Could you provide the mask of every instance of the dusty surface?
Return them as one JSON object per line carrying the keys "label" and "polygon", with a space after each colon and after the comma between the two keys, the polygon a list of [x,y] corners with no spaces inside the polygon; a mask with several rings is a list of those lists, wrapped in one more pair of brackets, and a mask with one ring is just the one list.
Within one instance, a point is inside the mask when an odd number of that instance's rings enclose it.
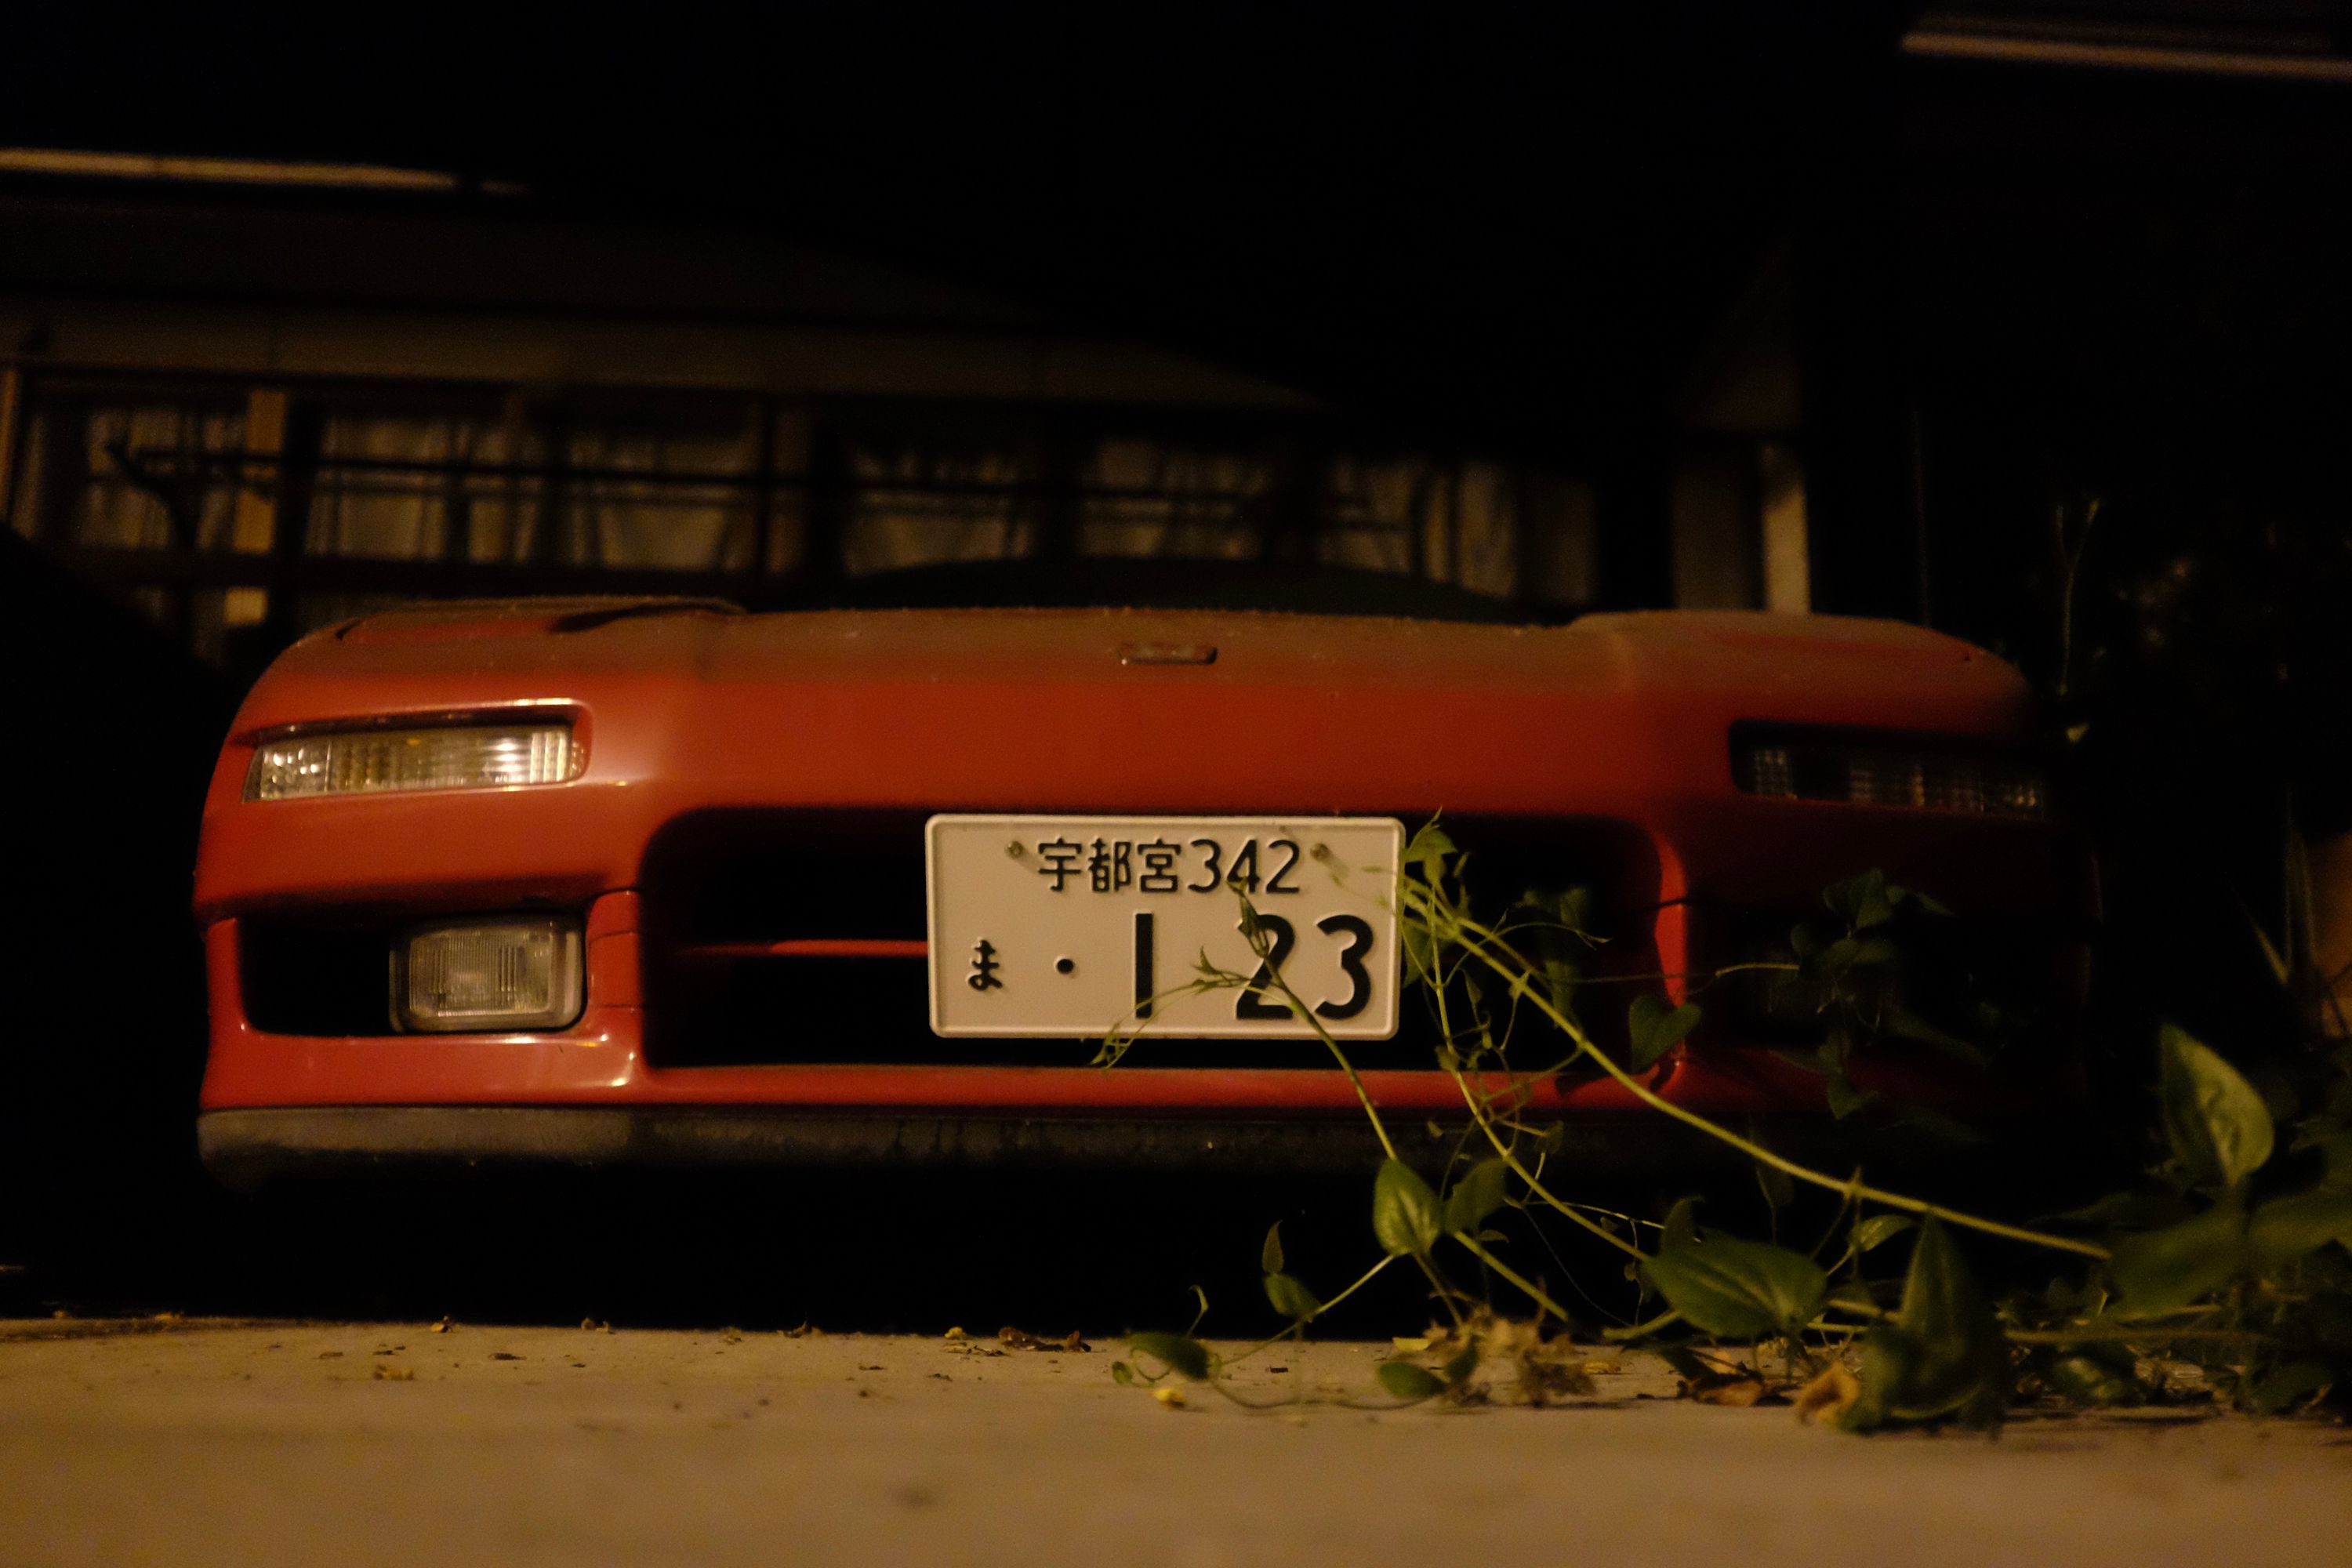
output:
{"label": "dusty surface", "polygon": [[[1600,1375],[1598,1399],[1552,1410],[1372,1412],[1325,1405],[1255,1415],[1197,1392],[1178,1410],[1109,1380],[1110,1352],[1013,1351],[929,1339],[381,1325],[106,1324],[0,1322],[0,1563],[914,1562],[1027,1563],[1734,1563],[1740,1568],[1822,1562],[2308,1564],[2344,1561],[2352,1537],[2352,1431],[2315,1424],[2184,1418],[2179,1412],[2016,1422],[2002,1437],[1849,1437],[1801,1426],[1787,1408],[1718,1409],[1667,1400],[1673,1379],[1650,1362]],[[1243,1384],[1255,1398],[1319,1384],[1362,1398],[1375,1346],[1329,1344],[1260,1357]]]}

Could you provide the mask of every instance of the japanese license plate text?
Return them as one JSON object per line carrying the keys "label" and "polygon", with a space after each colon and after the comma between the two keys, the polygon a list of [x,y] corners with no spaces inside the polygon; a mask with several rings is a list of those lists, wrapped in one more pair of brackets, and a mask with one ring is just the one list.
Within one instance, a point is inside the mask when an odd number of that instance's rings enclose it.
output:
{"label": "japanese license plate text", "polygon": [[[1296,1016],[1273,982],[1276,974],[1335,1038],[1387,1038],[1396,1031],[1400,958],[1393,899],[1403,827],[1392,818],[1150,818],[941,816],[928,823],[929,984],[933,1030],[942,1036],[1102,1036],[1114,1029],[1163,1037],[1312,1037],[1314,1027]],[[1253,984],[1187,993],[1203,958],[1215,968],[1249,978]],[[1256,914],[1264,957],[1244,932],[1244,897]]]}

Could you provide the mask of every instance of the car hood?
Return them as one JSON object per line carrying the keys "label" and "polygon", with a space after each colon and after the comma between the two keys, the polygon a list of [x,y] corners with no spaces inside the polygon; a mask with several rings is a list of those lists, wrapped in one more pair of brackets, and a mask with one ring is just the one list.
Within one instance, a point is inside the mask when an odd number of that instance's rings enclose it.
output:
{"label": "car hood", "polygon": [[[2003,748],[2032,737],[2026,684],[2000,660],[1945,636],[1888,622],[1713,613],[1607,614],[1547,628],[1252,613],[1050,610],[814,612],[747,616],[708,605],[562,605],[463,608],[376,616],[313,635],[285,654],[250,693],[213,782],[200,905],[226,910],[244,889],[333,893],[456,877],[535,889],[630,886],[639,846],[686,813],[724,809],[1550,816],[1641,821],[1664,837],[1745,836],[1768,846],[1786,830],[1776,803],[1742,795],[1732,775],[1730,726],[1746,721],[1929,733]],[[586,771],[569,785],[245,805],[241,791],[256,739],[278,728],[467,713],[516,703],[571,711],[584,746]],[[1858,825],[1908,814],[1839,813]]]}
{"label": "car hood", "polygon": [[239,727],[333,715],[291,712],[298,693],[318,682],[506,681],[521,686],[565,679],[647,679],[704,683],[933,685],[1011,682],[1410,690],[1686,694],[1731,691],[1810,708],[1812,693],[1907,692],[1930,702],[1958,697],[2005,706],[2025,695],[2015,671],[1977,647],[1939,633],[1892,621],[1735,612],[1651,612],[1590,616],[1559,627],[1249,612],[1039,609],[831,611],[744,615],[698,603],[621,606],[560,601],[546,606],[457,607],[378,615],[318,633],[289,651],[256,692]]}
{"label": "car hood", "polygon": [[1098,610],[905,610],[740,614],[719,605],[560,603],[424,610],[370,617],[306,637],[270,668],[238,715],[238,739],[289,725],[449,712],[512,703],[572,704],[588,717],[594,774],[622,764],[646,778],[682,769],[707,779],[734,769],[845,780],[893,780],[910,802],[926,797],[927,777],[952,762],[974,789],[999,772],[1007,790],[1024,769],[990,760],[1052,753],[1086,763],[1055,774],[1123,783],[1091,798],[1129,798],[1159,778],[1171,799],[1244,797],[1251,781],[1297,771],[1331,775],[1333,757],[1421,781],[1410,797],[1454,795],[1448,776],[1508,772],[1520,758],[1535,775],[1727,784],[1727,726],[1743,721],[1931,732],[2018,743],[2030,736],[2030,693],[2014,670],[1985,652],[1933,631],[1885,621],[1711,612],[1597,615],[1556,628],[1240,612]]}

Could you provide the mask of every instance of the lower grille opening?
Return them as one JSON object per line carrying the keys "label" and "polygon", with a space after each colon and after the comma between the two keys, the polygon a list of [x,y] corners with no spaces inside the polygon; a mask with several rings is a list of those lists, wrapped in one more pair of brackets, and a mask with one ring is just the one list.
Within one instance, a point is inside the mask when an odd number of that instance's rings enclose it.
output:
{"label": "lower grille opening", "polygon": [[390,957],[395,927],[390,922],[247,917],[239,921],[237,942],[244,1010],[250,1025],[266,1033],[305,1036],[389,1036],[395,1033],[390,1012]]}
{"label": "lower grille opening", "polygon": [[[1891,944],[1895,955],[1870,973],[1855,972],[1844,993],[1887,1007],[1899,1006],[1939,1031],[1995,1055],[2021,1047],[2061,1043],[2071,1031],[2081,934],[2048,916],[2005,915],[1927,919],[1873,932]],[[1805,1048],[1819,1043],[1837,1014],[1826,984],[1772,969],[1733,974],[1698,998],[1708,1015],[1703,1031],[1774,1046]],[[1791,934],[1799,924],[1809,925],[1822,942],[1842,934],[1834,919],[1817,910],[1763,910],[1708,908],[1694,910],[1694,968],[1748,964],[1794,965],[1799,960]],[[1908,1052],[1927,1048],[1889,1031],[1893,1043]]]}
{"label": "lower grille opening", "polygon": [[236,927],[239,985],[245,1017],[259,1032],[293,1036],[393,1037],[404,1033],[393,1019],[392,985],[394,951],[417,926],[510,914],[530,920],[556,914],[574,922],[583,917],[578,908],[542,903],[519,909],[501,903],[475,908],[389,910],[380,906],[359,906],[239,916]]}
{"label": "lower grille opening", "polygon": [[[1085,1066],[1095,1058],[1100,1041],[1071,1038],[940,1038],[929,1027],[923,824],[928,813],[723,811],[694,814],[666,827],[649,848],[643,879],[648,1060],[658,1067],[826,1064]],[[1612,940],[1580,957],[1588,973],[1654,973],[1658,966],[1652,930],[1658,873],[1645,838],[1623,825],[1589,820],[1447,818],[1448,831],[1472,856],[1466,874],[1476,912],[1495,916],[1527,891],[1590,888],[1595,932]],[[1147,1032],[1123,1057],[1125,1066],[1329,1069],[1330,1052],[1318,1040],[1155,1038]],[[1349,1060],[1365,1070],[1433,1068],[1441,1032],[1425,994],[1412,988],[1404,997],[1395,1038],[1349,1043]],[[1537,1016],[1523,1012],[1511,1060],[1525,1068],[1558,1059],[1567,1047]],[[1625,989],[1595,1007],[1586,1022],[1605,1046],[1622,1042]]]}

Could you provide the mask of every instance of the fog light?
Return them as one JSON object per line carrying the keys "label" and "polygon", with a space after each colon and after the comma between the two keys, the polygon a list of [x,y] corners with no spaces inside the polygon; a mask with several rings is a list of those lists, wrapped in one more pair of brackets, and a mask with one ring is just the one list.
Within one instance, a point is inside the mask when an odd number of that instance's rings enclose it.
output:
{"label": "fog light", "polygon": [[413,729],[361,729],[293,734],[262,743],[255,752],[244,791],[246,800],[265,801],[332,795],[472,788],[497,788],[566,782],[577,776],[585,760],[568,723],[497,724],[481,723]]}
{"label": "fog light", "polygon": [[576,922],[555,919],[497,919],[454,923],[415,931],[393,949],[392,1003],[396,1024],[406,1031],[446,1032],[562,1027],[576,1020],[583,1005],[581,932]]}

